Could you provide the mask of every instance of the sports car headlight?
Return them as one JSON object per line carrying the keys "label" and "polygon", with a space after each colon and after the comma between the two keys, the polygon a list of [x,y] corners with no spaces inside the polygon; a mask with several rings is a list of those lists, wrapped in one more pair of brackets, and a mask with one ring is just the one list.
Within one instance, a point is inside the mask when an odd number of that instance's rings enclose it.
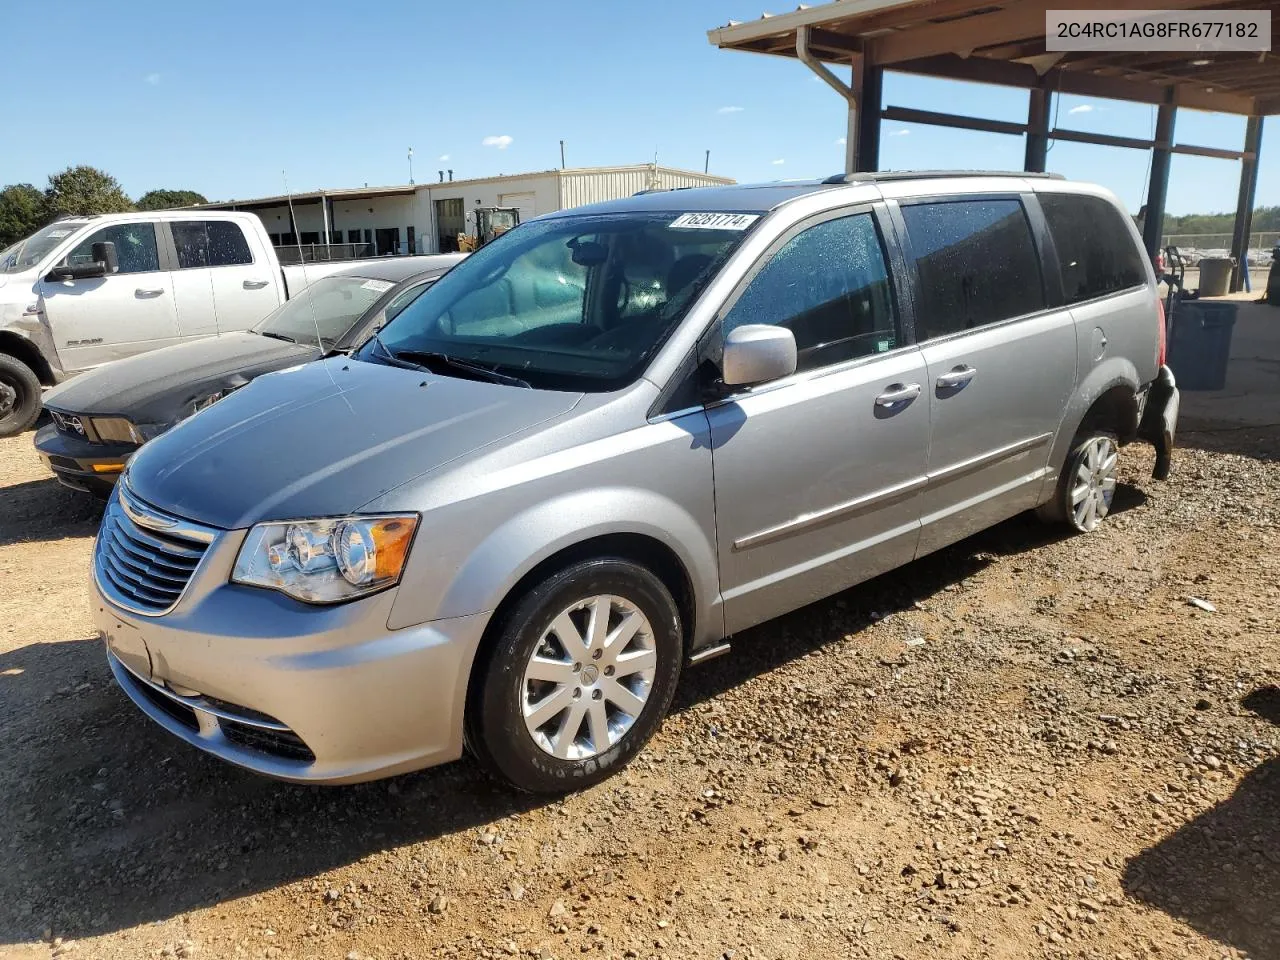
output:
{"label": "sports car headlight", "polygon": [[305,602],[321,604],[338,603],[381,590],[399,583],[418,521],[417,515],[396,515],[263,523],[254,527],[245,539],[232,574],[232,582],[274,589]]}

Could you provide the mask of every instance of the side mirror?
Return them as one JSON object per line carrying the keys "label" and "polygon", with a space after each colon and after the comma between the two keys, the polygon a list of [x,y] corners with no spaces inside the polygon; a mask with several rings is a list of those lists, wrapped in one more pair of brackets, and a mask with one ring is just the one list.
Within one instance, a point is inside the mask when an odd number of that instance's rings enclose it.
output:
{"label": "side mirror", "polygon": [[797,349],[793,332],[780,326],[760,324],[747,324],[735,328],[726,336],[723,347],[722,370],[723,383],[727,386],[747,386],[779,379],[793,374],[797,368]]}
{"label": "side mirror", "polygon": [[91,261],[86,263],[72,264],[63,263],[51,269],[46,279],[56,281],[99,278],[118,272],[118,257],[114,242],[95,242],[91,247]]}
{"label": "side mirror", "polygon": [[116,274],[119,270],[118,256],[115,243],[110,241],[96,242],[91,245],[91,255],[93,262],[103,264],[105,274]]}

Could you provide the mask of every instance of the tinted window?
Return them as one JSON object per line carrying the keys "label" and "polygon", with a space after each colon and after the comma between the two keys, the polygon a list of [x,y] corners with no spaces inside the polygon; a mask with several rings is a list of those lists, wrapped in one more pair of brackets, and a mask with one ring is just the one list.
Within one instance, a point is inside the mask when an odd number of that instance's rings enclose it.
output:
{"label": "tinted window", "polygon": [[1067,194],[1045,194],[1038,198],[1054,240],[1066,303],[1075,303],[1144,284],[1147,280],[1143,259],[1120,212],[1110,203],[1100,198]]}
{"label": "tinted window", "polygon": [[159,271],[159,265],[155,229],[153,223],[132,223],[108,226],[92,233],[68,254],[67,262],[72,265],[92,262],[92,245],[97,242],[114,242],[119,263],[119,273],[126,274]]}
{"label": "tinted window", "polygon": [[874,222],[868,213],[828,221],[809,228],[789,240],[755,276],[723,321],[725,333],[742,324],[763,323],[788,327],[796,336],[799,370],[806,370],[893,348],[896,344],[894,308],[884,256]]}
{"label": "tinted window", "polygon": [[187,268],[249,264],[253,262],[252,254],[241,229],[237,224],[226,221],[191,221],[171,223],[171,227],[180,268]]}
{"label": "tinted window", "polygon": [[988,324],[1040,310],[1045,304],[1038,257],[1022,204],[1016,200],[975,200],[904,205],[902,210],[918,272],[919,300],[916,321],[918,339],[924,340]]}

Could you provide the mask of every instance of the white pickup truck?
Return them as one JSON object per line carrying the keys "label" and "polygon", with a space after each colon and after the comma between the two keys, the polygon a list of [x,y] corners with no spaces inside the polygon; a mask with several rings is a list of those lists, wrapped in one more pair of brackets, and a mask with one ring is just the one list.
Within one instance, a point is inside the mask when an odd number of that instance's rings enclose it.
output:
{"label": "white pickup truck", "polygon": [[350,263],[338,261],[281,267],[260,218],[250,213],[186,210],[105,215],[59,220],[0,252],[0,438],[28,429],[39,416],[42,386],[52,386],[72,375],[119,358],[186,341],[248,329],[307,284]]}

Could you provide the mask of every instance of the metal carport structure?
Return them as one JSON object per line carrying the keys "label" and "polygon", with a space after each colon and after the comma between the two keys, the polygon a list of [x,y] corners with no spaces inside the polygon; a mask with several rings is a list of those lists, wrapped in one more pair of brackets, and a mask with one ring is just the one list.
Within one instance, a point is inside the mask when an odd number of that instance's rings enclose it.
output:
{"label": "metal carport structure", "polygon": [[[882,119],[1026,136],[1024,170],[1044,172],[1049,141],[1055,139],[1152,151],[1143,237],[1152,258],[1161,242],[1171,158],[1176,153],[1242,161],[1232,248],[1237,264],[1245,263],[1255,198],[1263,116],[1280,114],[1280,55],[1254,52],[1047,52],[1045,30],[1047,9],[1116,11],[1116,0],[870,0],[835,0],[829,3],[712,29],[707,36],[716,47],[798,58],[847,100],[846,172],[877,171]],[[1004,121],[883,105],[884,70],[1023,88],[1029,91],[1026,122]],[[1053,96],[1065,93],[1157,105],[1154,139],[1123,137],[1050,127]],[[1240,150],[1173,142],[1177,108],[1181,107],[1247,116],[1245,142]],[[1216,3],[1199,0],[1162,0],[1131,7],[1206,11],[1271,10],[1274,48],[1280,0]],[[842,81],[826,66],[829,62],[851,65],[850,81]],[[1240,288],[1242,270],[1232,276],[1232,290]]]}

